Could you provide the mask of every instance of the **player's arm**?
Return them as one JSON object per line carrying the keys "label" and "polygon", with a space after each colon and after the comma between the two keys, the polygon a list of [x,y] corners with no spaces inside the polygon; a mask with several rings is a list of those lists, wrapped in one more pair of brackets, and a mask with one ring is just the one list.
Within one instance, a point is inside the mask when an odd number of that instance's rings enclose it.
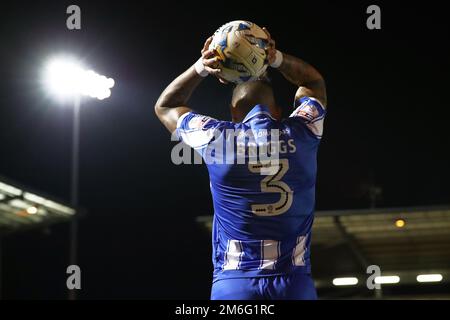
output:
{"label": "player's arm", "polygon": [[327,101],[325,81],[319,72],[313,67],[306,62],[300,59],[282,52],[283,59],[281,64],[278,69],[284,77],[292,83],[298,86],[298,88],[295,97],[296,100],[306,96],[315,98],[321,102],[324,107],[326,107]]}
{"label": "player's arm", "polygon": [[278,69],[286,79],[298,87],[295,98],[297,100],[303,97],[313,97],[320,101],[324,108],[326,107],[327,101],[326,88],[325,81],[321,74],[312,66],[303,60],[276,50],[275,46],[275,42],[270,36],[267,30],[264,28],[269,37],[269,43],[268,54],[269,64]]}
{"label": "player's arm", "polygon": [[155,112],[158,118],[169,131],[172,132],[176,129],[176,125],[179,118],[185,113],[192,111],[187,105],[188,100],[195,89],[203,78],[197,74],[193,66],[179,76],[163,91],[155,105]]}
{"label": "player's arm", "polygon": [[162,93],[157,101],[155,105],[155,112],[157,116],[167,129],[172,133],[176,128],[178,119],[184,114],[192,110],[187,105],[192,94],[197,87],[206,75],[211,74],[215,75],[221,70],[213,68],[217,63],[217,59],[213,51],[208,49],[209,45],[213,38],[208,38],[202,50],[202,57],[192,66],[170,83]]}

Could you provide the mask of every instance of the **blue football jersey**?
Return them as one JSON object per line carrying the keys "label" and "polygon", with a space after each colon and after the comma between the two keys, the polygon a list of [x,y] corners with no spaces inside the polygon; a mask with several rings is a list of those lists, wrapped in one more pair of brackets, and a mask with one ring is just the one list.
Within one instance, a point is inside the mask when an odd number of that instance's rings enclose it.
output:
{"label": "blue football jersey", "polygon": [[296,272],[303,273],[310,273],[310,253],[311,231],[314,215],[317,163],[316,159],[319,143],[322,135],[325,110],[318,100],[310,97],[304,97],[295,102],[295,109],[289,118],[279,121],[273,118],[265,106],[257,105],[250,111],[241,123],[221,121],[193,112],[185,113],[179,120],[177,126],[177,135],[182,141],[196,150],[202,157],[208,168],[214,211],[212,239],[213,250],[214,280],[233,278],[278,275]]}

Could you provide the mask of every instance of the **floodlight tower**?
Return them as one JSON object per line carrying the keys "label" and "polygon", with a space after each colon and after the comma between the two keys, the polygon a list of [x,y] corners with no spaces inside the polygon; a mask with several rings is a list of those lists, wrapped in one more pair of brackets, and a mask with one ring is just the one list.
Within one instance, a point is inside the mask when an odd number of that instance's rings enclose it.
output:
{"label": "floodlight tower", "polygon": [[[91,70],[87,70],[79,63],[73,59],[61,57],[50,60],[45,69],[45,76],[44,81],[50,93],[60,98],[69,98],[73,99],[73,114],[71,168],[71,193],[70,197],[71,205],[76,208],[78,204],[79,158],[80,118],[80,109],[82,95],[101,100],[108,98],[111,94],[111,90],[115,83],[113,79],[98,74]],[[77,244],[78,222],[75,217],[71,222],[70,235],[70,264],[75,265],[77,261]],[[76,290],[69,290],[69,294],[68,298],[71,300],[76,300]]]}

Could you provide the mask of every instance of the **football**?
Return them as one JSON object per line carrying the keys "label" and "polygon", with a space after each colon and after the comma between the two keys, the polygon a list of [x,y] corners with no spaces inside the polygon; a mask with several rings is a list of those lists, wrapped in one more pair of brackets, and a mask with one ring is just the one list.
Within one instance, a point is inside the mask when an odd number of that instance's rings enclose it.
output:
{"label": "football", "polygon": [[229,82],[238,84],[244,82],[259,79],[265,72],[268,65],[266,50],[268,43],[268,37],[262,28],[252,22],[240,20],[236,20],[228,23],[222,26],[214,33],[210,48],[213,49],[218,57],[221,71],[218,76]]}

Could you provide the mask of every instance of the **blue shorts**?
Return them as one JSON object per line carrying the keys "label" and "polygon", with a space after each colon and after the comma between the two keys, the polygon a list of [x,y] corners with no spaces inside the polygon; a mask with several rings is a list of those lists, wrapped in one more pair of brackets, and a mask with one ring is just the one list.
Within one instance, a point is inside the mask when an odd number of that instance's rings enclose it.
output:
{"label": "blue shorts", "polygon": [[310,274],[292,274],[288,275],[272,276],[264,277],[242,278],[225,279],[219,280],[213,283],[211,291],[211,300],[313,300],[317,299],[317,295],[313,280]]}

